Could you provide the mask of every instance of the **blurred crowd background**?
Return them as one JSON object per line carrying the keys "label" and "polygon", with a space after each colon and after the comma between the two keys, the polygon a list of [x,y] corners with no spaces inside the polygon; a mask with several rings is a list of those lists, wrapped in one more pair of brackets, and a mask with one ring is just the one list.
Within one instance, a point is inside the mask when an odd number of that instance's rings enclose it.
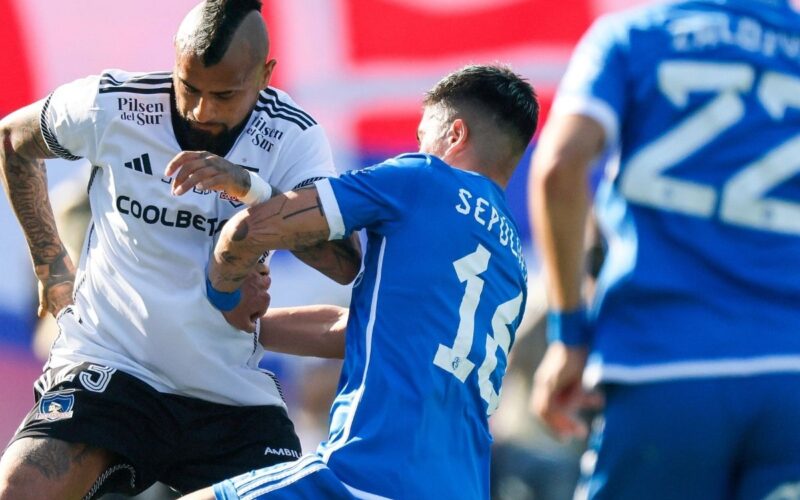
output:
{"label": "blurred crowd background", "polygon": [[[339,170],[363,167],[402,152],[416,150],[415,134],[422,94],[447,72],[469,63],[506,62],[533,83],[541,99],[544,119],[572,49],[592,20],[602,13],[635,5],[643,0],[276,0],[264,0],[264,14],[271,32],[271,56],[279,60],[271,85],[284,89],[327,130]],[[173,65],[172,34],[195,0],[147,0],[109,2],[104,0],[0,0],[0,117],[47,94],[59,84],[109,68],[143,71],[168,70]],[[492,424],[497,442],[494,498],[568,498],[576,476],[581,443],[558,443],[549,437],[526,412],[530,378],[545,343],[538,320],[544,308],[543,293],[539,291],[526,211],[526,188],[529,155],[509,184],[508,199],[524,238],[531,275],[530,303],[507,376],[501,407]],[[40,372],[51,338],[48,325],[37,325],[35,282],[21,231],[4,195],[0,201],[2,274],[0,278],[0,441],[4,447],[32,403],[32,383]],[[262,364],[277,373],[285,386],[290,413],[309,452],[323,436],[339,366],[332,362],[269,355]],[[272,260],[272,306],[348,302],[349,289],[325,280],[287,254],[279,254]],[[48,163],[50,189],[61,230],[69,245],[80,246],[86,214],[83,203],[89,164],[57,160]]]}

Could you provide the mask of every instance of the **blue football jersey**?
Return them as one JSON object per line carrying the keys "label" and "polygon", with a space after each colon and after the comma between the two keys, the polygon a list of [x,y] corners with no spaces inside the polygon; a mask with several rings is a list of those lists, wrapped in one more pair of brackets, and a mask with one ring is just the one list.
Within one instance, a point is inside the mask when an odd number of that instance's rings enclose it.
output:
{"label": "blue football jersey", "polygon": [[316,183],[333,238],[365,228],[368,240],[363,271],[354,284],[347,332],[345,360],[335,402],[332,407],[329,438],[317,451],[347,487],[379,496],[400,499],[437,498],[489,498],[490,435],[487,417],[497,406],[508,354],[526,301],[526,270],[517,228],[511,216],[502,189],[486,177],[450,167],[435,157],[408,153],[375,166]]}
{"label": "blue football jersey", "polygon": [[554,111],[590,115],[602,125],[616,155],[597,193],[596,212],[610,246],[607,261],[601,274],[592,313],[595,330],[587,382],[602,380],[636,382],[693,377],[800,371],[800,203],[800,15],[783,0],[682,1],[609,16],[597,21],[577,47],[554,104]]}

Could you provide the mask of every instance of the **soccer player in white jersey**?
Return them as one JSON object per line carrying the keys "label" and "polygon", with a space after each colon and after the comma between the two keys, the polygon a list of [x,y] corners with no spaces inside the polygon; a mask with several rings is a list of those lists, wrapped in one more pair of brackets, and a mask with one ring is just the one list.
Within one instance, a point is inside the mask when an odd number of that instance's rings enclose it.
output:
{"label": "soccer player in white jersey", "polygon": [[[598,21],[581,41],[562,82],[535,155],[530,208],[548,281],[550,345],[535,379],[532,407],[561,434],[587,431],[573,413],[583,396],[580,383],[601,389],[606,401],[603,418],[594,426],[579,496],[600,499],[758,499],[797,498],[800,485],[800,334],[800,176],[800,5],[794,0],[697,0],[665,3],[611,15]],[[608,251],[587,316],[581,296],[583,227],[589,203],[588,166],[605,149],[614,153],[595,198],[595,212],[608,242]]]}
{"label": "soccer player in white jersey", "polygon": [[[183,21],[175,38],[176,62],[173,72],[143,74],[114,70],[63,85],[46,98],[6,117],[0,126],[3,147],[0,158],[6,189],[26,236],[39,283],[41,312],[56,315],[60,330],[36,389],[36,403],[0,460],[0,499],[84,498],[110,491],[137,493],[158,479],[180,490],[193,490],[233,474],[299,457],[299,444],[274,376],[257,368],[262,352],[255,329],[258,317],[266,311],[268,277],[251,272],[241,305],[221,315],[205,296],[205,265],[225,222],[248,204],[334,174],[329,147],[322,128],[285,93],[268,86],[276,61],[268,59],[268,39],[258,0],[209,0],[194,8]],[[88,187],[92,216],[77,274],[64,250],[50,209],[43,158],[89,159],[94,170]],[[307,247],[295,254],[341,283],[354,279],[360,264],[359,249],[351,241],[344,245]],[[180,151],[206,150],[226,158],[229,162],[166,171],[167,163]],[[187,161],[199,155],[184,152]]]}
{"label": "soccer player in white jersey", "polygon": [[[418,133],[420,153],[399,156],[373,167],[349,172],[252,207],[234,217],[223,231],[209,267],[209,295],[214,303],[235,302],[237,288],[262,251],[345,237],[353,230],[366,229],[368,240],[363,273],[354,286],[347,328],[344,365],[331,415],[329,437],[316,452],[297,461],[244,474],[197,493],[193,498],[388,498],[397,499],[450,498],[480,499],[489,497],[490,434],[487,417],[497,408],[508,354],[525,305],[526,269],[515,224],[506,204],[504,190],[535,130],[539,108],[532,87],[504,66],[469,66],[444,78],[427,95]],[[330,336],[333,345],[342,336]]]}

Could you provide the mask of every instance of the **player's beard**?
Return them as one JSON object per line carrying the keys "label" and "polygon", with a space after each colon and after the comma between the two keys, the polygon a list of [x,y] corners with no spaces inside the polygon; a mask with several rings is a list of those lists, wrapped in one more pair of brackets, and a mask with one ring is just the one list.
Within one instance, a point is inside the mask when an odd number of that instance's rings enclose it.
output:
{"label": "player's beard", "polygon": [[173,91],[170,101],[172,123],[174,135],[183,151],[207,151],[224,157],[231,148],[248,121],[251,115],[245,116],[242,122],[231,128],[223,124],[223,129],[216,134],[193,127],[190,119],[184,116],[177,107],[177,101]]}
{"label": "player's beard", "polygon": [[193,151],[208,151],[217,155],[224,156],[232,146],[247,121],[247,118],[232,129],[224,125],[222,131],[214,133],[193,127],[191,121],[178,114],[177,119],[173,120],[173,127],[182,149]]}

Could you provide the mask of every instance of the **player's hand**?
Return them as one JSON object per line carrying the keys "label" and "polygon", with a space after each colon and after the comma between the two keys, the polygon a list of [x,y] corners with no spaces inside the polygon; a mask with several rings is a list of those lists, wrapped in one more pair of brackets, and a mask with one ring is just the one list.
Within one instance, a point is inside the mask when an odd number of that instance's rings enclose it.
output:
{"label": "player's hand", "polygon": [[561,343],[554,343],[549,346],[541,363],[534,376],[534,385],[530,403],[531,411],[545,422],[560,438],[574,437],[585,438],[588,434],[588,426],[578,416],[579,410],[602,407],[602,397],[598,394],[585,392],[581,383],[582,375],[588,353],[585,348],[570,348]]}
{"label": "player's hand", "polygon": [[73,304],[73,291],[75,276],[75,268],[69,256],[63,251],[54,262],[47,264],[35,265],[34,269],[38,282],[38,292],[39,304],[37,312],[40,319],[49,313],[55,317],[64,307]]}
{"label": "player's hand", "polygon": [[268,267],[264,263],[259,263],[257,269],[251,272],[241,285],[241,299],[238,305],[230,311],[222,313],[228,323],[240,330],[253,333],[256,329],[256,321],[266,313],[271,300],[268,289],[271,284]]}
{"label": "player's hand", "polygon": [[172,193],[177,196],[196,188],[202,190],[224,191],[228,194],[237,198],[245,197],[250,188],[250,176],[246,169],[209,152],[201,151],[197,152],[181,152],[170,161],[165,170],[165,176],[174,176],[172,183]]}

